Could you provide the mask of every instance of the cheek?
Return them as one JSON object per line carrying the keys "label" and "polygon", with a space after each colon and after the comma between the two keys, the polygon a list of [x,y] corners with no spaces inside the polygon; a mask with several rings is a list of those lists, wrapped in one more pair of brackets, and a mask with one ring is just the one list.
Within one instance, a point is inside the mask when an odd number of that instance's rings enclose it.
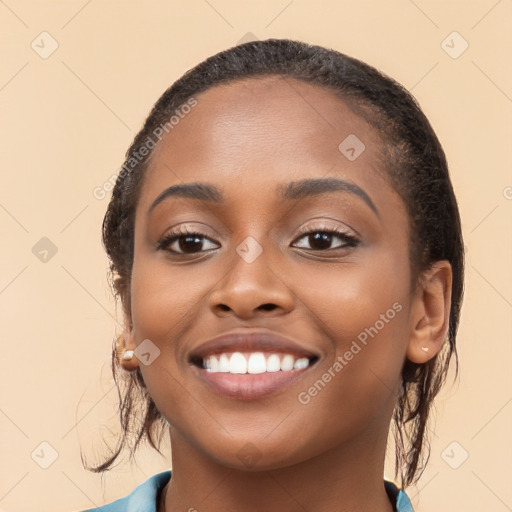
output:
{"label": "cheek", "polygon": [[144,255],[139,252],[134,261],[131,282],[131,299],[132,317],[136,342],[138,344],[149,338],[159,350],[159,356],[148,366],[141,364],[140,368],[149,391],[156,403],[163,399],[174,402],[179,399],[178,392],[183,385],[178,362],[181,344],[179,340],[192,330],[201,316],[197,309],[202,291],[196,284],[202,280],[197,278],[191,279],[190,273],[171,269],[169,265],[155,257]]}
{"label": "cheek", "polygon": [[297,293],[311,317],[330,340],[331,344],[319,370],[320,377],[308,389],[304,388],[303,400],[299,399],[299,403],[315,403],[313,415],[325,418],[327,404],[336,404],[349,409],[347,418],[366,417],[373,414],[387,400],[398,381],[405,356],[409,333],[408,311],[409,277],[406,255],[402,259],[396,255],[381,253],[379,257],[362,263],[341,265],[335,271],[320,267],[316,272],[303,272],[300,289]]}
{"label": "cheek", "polygon": [[136,343],[140,344],[143,340],[150,339],[160,351],[158,357],[149,365],[140,364],[140,368],[147,390],[160,413],[174,426],[179,425],[191,414],[190,408],[194,401],[187,395],[187,385],[182,375],[182,369],[179,363],[181,340],[197,324],[199,296],[201,291],[197,286],[197,280],[183,277],[184,272],[179,270],[172,271],[169,265],[151,256],[141,256],[141,252],[134,260],[131,283],[131,305]]}
{"label": "cheek", "polygon": [[295,279],[292,273],[287,276],[289,283],[295,282],[293,289],[300,304],[324,332],[331,340],[338,340],[335,347],[337,351],[344,352],[346,344],[360,336],[363,342],[368,329],[374,332],[375,323],[378,331],[388,332],[392,329],[402,330],[407,326],[402,321],[406,315],[402,311],[400,315],[398,309],[404,310],[409,294],[409,273],[406,254],[398,254],[391,251],[368,251],[356,260],[331,265],[319,264],[305,271],[297,265]]}
{"label": "cheek", "polygon": [[[377,432],[387,430],[389,415],[393,410],[400,381],[401,370],[405,357],[407,337],[407,305],[393,299],[397,295],[390,293],[361,303],[361,307],[352,310],[347,306],[353,303],[348,295],[340,295],[340,307],[333,308],[333,319],[337,310],[337,320],[330,323],[329,328],[335,335],[331,354],[322,361],[313,378],[306,382],[297,394],[298,414],[313,421],[304,421],[300,436],[303,443],[308,446],[311,440],[317,439],[320,430],[325,448],[350,439],[366,429],[376,428]],[[345,298],[347,307],[343,308]]]}
{"label": "cheek", "polygon": [[193,322],[197,322],[197,310],[207,291],[206,284],[208,277],[202,269],[182,266],[172,268],[170,264],[158,258],[141,256],[134,261],[131,284],[132,308],[132,316],[138,338],[142,336],[154,340],[158,344],[177,337],[189,327]]}

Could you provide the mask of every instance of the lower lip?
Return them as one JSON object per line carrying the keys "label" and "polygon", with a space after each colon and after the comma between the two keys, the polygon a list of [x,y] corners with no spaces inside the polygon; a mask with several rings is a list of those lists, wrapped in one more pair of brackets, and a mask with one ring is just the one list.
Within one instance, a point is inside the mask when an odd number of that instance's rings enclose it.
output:
{"label": "lower lip", "polygon": [[268,372],[257,374],[235,374],[219,372],[211,372],[193,365],[193,369],[202,381],[218,393],[222,395],[241,400],[252,400],[260,398],[280,392],[300,380],[308,370],[312,368],[316,362],[306,368],[298,370],[294,370],[273,372]]}

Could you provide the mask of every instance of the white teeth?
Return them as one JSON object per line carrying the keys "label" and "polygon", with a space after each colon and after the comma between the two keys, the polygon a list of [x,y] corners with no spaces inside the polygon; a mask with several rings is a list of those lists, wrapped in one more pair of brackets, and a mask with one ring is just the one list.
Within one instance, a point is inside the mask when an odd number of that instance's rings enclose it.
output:
{"label": "white teeth", "polygon": [[219,363],[217,358],[213,357],[210,361],[210,370],[214,372],[218,372],[218,369]]}
{"label": "white teeth", "polygon": [[279,354],[273,353],[265,357],[265,354],[261,352],[256,352],[248,354],[243,354],[240,352],[235,352],[230,355],[224,353],[219,355],[206,357],[203,361],[203,366],[206,370],[215,373],[248,374],[256,374],[268,372],[289,371],[294,369],[299,370],[306,369],[309,365],[309,360],[307,357],[297,358],[290,354]]}
{"label": "white teeth", "polygon": [[280,359],[278,355],[276,354],[271,354],[268,359],[266,365],[266,371],[269,372],[275,372],[280,370]]}
{"label": "white teeth", "polygon": [[229,369],[230,373],[239,374],[243,374],[247,373],[247,361],[243,354],[239,352],[234,352],[229,361],[230,368]]}
{"label": "white teeth", "polygon": [[309,362],[308,358],[299,358],[301,359],[297,359],[294,364],[294,369],[302,369],[306,368],[309,364]]}
{"label": "white teeth", "polygon": [[285,355],[281,362],[280,366],[282,371],[288,371],[293,369],[295,360],[293,356],[291,355]]}
{"label": "white teeth", "polygon": [[219,359],[219,366],[218,371],[221,372],[229,372],[230,370],[230,366],[229,359],[226,354],[221,354],[220,358]]}
{"label": "white teeth", "polygon": [[250,356],[248,361],[247,372],[251,374],[257,374],[266,372],[266,362],[263,353],[259,352],[260,353],[252,353]]}

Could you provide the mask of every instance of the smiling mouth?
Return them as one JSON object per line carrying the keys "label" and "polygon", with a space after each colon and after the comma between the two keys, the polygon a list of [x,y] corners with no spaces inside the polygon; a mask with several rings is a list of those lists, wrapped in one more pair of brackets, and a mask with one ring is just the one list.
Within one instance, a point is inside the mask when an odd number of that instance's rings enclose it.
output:
{"label": "smiling mouth", "polygon": [[192,358],[191,362],[199,368],[205,370],[209,373],[223,373],[241,375],[245,374],[252,375],[266,373],[289,372],[306,369],[317,362],[318,356],[312,356],[308,357],[302,356],[298,356],[284,352],[279,352],[265,353],[260,351],[248,352],[225,352],[205,357],[198,357]]}
{"label": "smiling mouth", "polygon": [[225,352],[199,357],[193,357],[190,361],[193,372],[200,380],[216,393],[227,398],[246,401],[255,400],[277,395],[298,382],[308,374],[319,360],[318,356],[293,355],[285,352],[263,352]]}
{"label": "smiling mouth", "polygon": [[225,333],[202,343],[188,353],[187,361],[194,377],[218,395],[237,400],[255,400],[278,395],[295,385],[312,372],[321,356],[317,349],[267,330],[249,330],[245,328]]}

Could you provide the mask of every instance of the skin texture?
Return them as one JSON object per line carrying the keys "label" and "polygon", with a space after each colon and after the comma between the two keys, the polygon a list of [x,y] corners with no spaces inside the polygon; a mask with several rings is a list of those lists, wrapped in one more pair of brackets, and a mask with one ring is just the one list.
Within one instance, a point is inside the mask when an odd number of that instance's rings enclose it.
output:
{"label": "skin texture", "polygon": [[[405,358],[421,363],[435,356],[447,335],[451,282],[450,264],[441,261],[422,275],[417,287],[411,291],[408,246],[408,220],[404,204],[383,175],[379,135],[341,100],[323,88],[289,79],[269,77],[222,85],[197,95],[198,105],[155,147],[136,209],[134,260],[129,298],[124,296],[126,348],[132,348],[149,338],[161,352],[151,365],[139,364],[148,389],[159,410],[170,423],[173,474],[160,510],[171,512],[195,508],[202,512],[232,510],[259,511],[393,511],[383,485],[383,469],[387,435]],[[189,352],[210,338],[240,328],[256,328],[284,335],[321,356],[303,379],[277,394],[256,400],[243,401],[219,395],[203,384],[186,358]],[[290,201],[281,199],[278,187],[300,179],[337,177],[363,188],[377,209],[377,215],[360,196],[343,190]],[[397,303],[402,307],[307,405],[296,398],[326,373],[365,329],[371,327]],[[226,198],[221,205],[189,198],[169,197],[148,213],[151,203],[170,185],[203,182],[219,187]],[[157,248],[158,242],[179,225],[204,235],[202,252],[183,256]],[[350,247],[334,234],[323,251],[300,228],[316,233],[335,228],[356,237],[359,244]],[[349,161],[337,147],[351,133],[365,143],[365,150],[355,161]],[[246,263],[235,250],[248,235],[254,238],[264,251],[253,263]],[[250,468],[237,455],[250,442],[260,457]],[[122,363],[126,371],[133,371],[139,363],[136,358]],[[180,251],[177,241],[171,247]]]}

